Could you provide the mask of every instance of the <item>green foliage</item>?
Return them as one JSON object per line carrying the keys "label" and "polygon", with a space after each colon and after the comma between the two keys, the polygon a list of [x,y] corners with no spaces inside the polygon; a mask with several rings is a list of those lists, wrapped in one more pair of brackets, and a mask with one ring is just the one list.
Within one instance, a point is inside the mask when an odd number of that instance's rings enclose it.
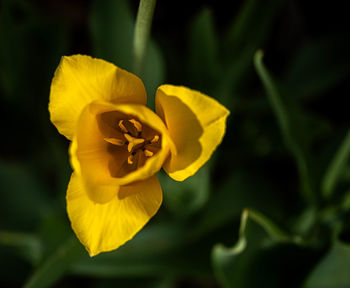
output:
{"label": "green foliage", "polygon": [[28,288],[35,287],[49,287],[63,275],[65,271],[69,269],[72,262],[76,261],[76,260],[82,253],[82,248],[76,238],[70,238],[59,246],[55,252],[44,260],[31,276],[26,283],[24,287]]}
{"label": "green foliage", "polygon": [[[123,0],[111,1],[113,0],[101,1],[96,0],[92,2],[91,18],[90,22],[92,41],[95,53],[95,57],[103,58],[114,63],[120,67],[129,71],[133,71],[133,46],[134,24],[135,18],[132,14],[128,5],[128,1]],[[148,95],[148,106],[154,107],[154,95],[157,87],[164,82],[165,65],[161,51],[155,42],[151,41],[147,50],[144,71],[139,75],[142,79],[145,85]]]}
{"label": "green foliage", "polygon": [[159,212],[136,237],[115,251],[90,257],[76,238],[68,221],[65,208],[65,194],[71,171],[69,166],[68,143],[50,123],[47,108],[50,83],[61,56],[80,53],[102,58],[133,72],[133,40],[138,1],[115,0],[67,1],[2,0],[0,6],[0,247],[0,287],[9,287],[225,287],[246,288],[263,287],[350,288],[349,270],[350,262],[350,137],[347,99],[350,68],[347,54],[350,46],[349,36],[340,5],[315,6],[307,1],[249,0],[234,2],[232,8],[219,1],[203,6],[193,2],[157,1],[143,73],[139,73],[148,93],[148,106],[154,109],[154,94],[159,85],[165,83],[184,85],[202,91],[226,105],[231,111],[225,137],[210,162],[195,175],[182,182],[177,182],[168,177],[164,171],[157,173],[163,189],[164,202]]}
{"label": "green foliage", "polygon": [[310,41],[306,44],[302,45],[293,57],[287,74],[285,79],[286,85],[289,89],[289,94],[296,98],[304,100],[310,99],[326,92],[332,87],[333,87],[348,75],[350,69],[346,61],[344,61],[343,56],[349,48],[349,43],[340,35],[334,34],[336,35],[326,35],[321,38]]}
{"label": "green foliage", "polygon": [[[212,260],[215,272],[222,285],[225,287],[233,287],[236,285],[246,287],[246,283],[248,283],[249,275],[250,258],[252,254],[256,253],[257,249],[257,243],[252,243],[252,247],[249,247],[248,251],[246,251],[247,245],[246,228],[248,219],[252,220],[261,226],[272,241],[276,243],[291,243],[297,245],[301,245],[303,242],[301,238],[296,236],[290,236],[280,229],[268,218],[258,212],[253,210],[245,209],[242,214],[239,232],[239,237],[235,245],[231,248],[227,248],[221,244],[217,244],[213,247],[212,254]],[[265,239],[261,234],[261,231],[255,232],[254,235],[254,241],[258,240]],[[267,242],[269,246],[273,244]]]}
{"label": "green foliage", "polygon": [[323,191],[322,189],[323,194],[325,197],[329,197],[332,192],[334,191],[335,187],[336,184],[349,158],[350,152],[350,131],[349,131],[346,136],[346,137],[336,153],[332,162],[325,174],[322,185]]}
{"label": "green foliage", "polygon": [[199,170],[196,174],[182,182],[177,182],[166,175],[166,173],[159,173],[159,177],[164,191],[165,202],[171,212],[180,217],[187,217],[201,209],[205,203],[209,200],[210,180],[209,167],[205,166]]}
{"label": "green foliage", "polygon": [[120,0],[116,1],[93,1],[92,4],[90,23],[91,28],[92,42],[94,46],[95,56],[110,61],[123,68],[128,70],[132,69],[132,46],[134,26],[134,21],[126,1]]}
{"label": "green foliage", "polygon": [[350,246],[339,241],[335,241],[330,249],[317,265],[312,272],[308,278],[304,286],[306,288],[313,288],[332,287],[336,288],[349,287],[350,285],[349,264],[350,266]]}
{"label": "green foliage", "polygon": [[189,69],[190,67],[189,73],[190,77],[193,77],[192,81],[195,86],[205,91],[209,91],[214,88],[207,85],[216,83],[222,73],[222,69],[219,57],[218,42],[217,36],[215,32],[213,15],[210,9],[203,9],[196,17],[191,25],[191,29],[189,35]]}
{"label": "green foliage", "polygon": [[307,153],[304,143],[305,138],[300,127],[304,127],[303,123],[299,126],[297,121],[293,121],[292,116],[299,112],[291,109],[292,108],[298,109],[294,106],[288,106],[283,102],[275,84],[262,62],[263,52],[259,51],[255,54],[254,61],[255,67],[260,78],[265,88],[267,96],[275,114],[286,145],[295,158],[298,167],[299,173],[303,187],[304,197],[311,202],[316,200],[311,182],[310,167],[306,159]]}

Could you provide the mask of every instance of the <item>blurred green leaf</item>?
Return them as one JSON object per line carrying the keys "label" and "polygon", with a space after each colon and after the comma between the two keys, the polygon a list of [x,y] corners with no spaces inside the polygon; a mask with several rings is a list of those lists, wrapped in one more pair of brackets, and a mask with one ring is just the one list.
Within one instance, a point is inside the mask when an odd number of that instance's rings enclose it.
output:
{"label": "blurred green leaf", "polygon": [[[266,1],[263,3],[257,0],[247,0],[243,2],[243,3],[237,15],[233,19],[224,40],[225,45],[224,50],[227,54],[227,56],[232,56],[243,51],[249,46],[249,41],[255,41],[259,42],[261,39],[256,38],[262,38],[262,35],[267,32],[268,28],[273,17],[274,11],[276,5],[280,1]],[[264,13],[261,13],[261,10],[264,10]],[[260,14],[264,14],[263,16]]]}
{"label": "blurred green leaf", "polygon": [[66,272],[75,261],[84,255],[87,257],[87,252],[82,250],[84,249],[77,239],[73,236],[62,243],[53,254],[43,261],[35,270],[24,286],[25,288],[29,288],[33,287],[37,288],[50,287],[66,273]]}
{"label": "blurred green leaf", "polygon": [[41,217],[49,210],[49,201],[46,190],[30,165],[19,163],[11,163],[0,161],[0,191],[3,191],[0,194],[0,224],[3,229],[7,230],[18,229],[26,231],[36,228],[40,222]]}
{"label": "blurred green leaf", "polygon": [[[52,68],[56,65],[59,58],[64,55],[67,44],[67,30],[63,23],[50,19],[45,19],[44,25],[41,21],[40,13],[36,10],[36,6],[29,1],[15,0],[5,0],[1,2],[0,17],[0,83],[5,93],[1,94],[0,97],[6,99],[7,101],[25,106],[30,105],[32,114],[34,109],[38,109],[39,105],[32,105],[33,98],[40,105],[43,101],[47,104],[47,96],[50,80],[52,76],[48,68]],[[37,55],[40,50],[40,62],[37,57],[28,57],[28,55]],[[45,94],[45,98],[37,97]]]}
{"label": "blurred green leaf", "polygon": [[0,231],[0,245],[9,246],[15,248],[16,252],[20,253],[26,259],[33,264],[37,263],[41,257],[42,253],[42,244],[36,235],[14,232]]}
{"label": "blurred green leaf", "polygon": [[[12,100],[16,95],[17,90],[20,85],[20,81],[23,75],[23,69],[22,64],[27,62],[24,56],[28,56],[23,51],[23,45],[25,42],[25,35],[31,32],[33,24],[31,20],[32,12],[28,7],[23,7],[19,1],[14,1],[4,0],[1,6],[0,13],[0,76],[1,74],[0,80],[5,93],[0,96],[9,98],[6,100]],[[25,14],[27,19],[29,18],[28,25],[17,25],[17,24],[11,11],[14,5],[18,5]]]}
{"label": "blurred green leaf", "polygon": [[183,227],[179,226],[175,223],[167,223],[156,225],[151,225],[145,228],[141,231],[130,241],[115,251],[104,253],[89,259],[83,259],[72,266],[71,273],[81,275],[101,277],[156,276],[191,275],[197,275],[207,271],[206,257],[200,247],[195,245],[188,247],[184,238],[187,234]]}
{"label": "blurred green leaf", "polygon": [[160,49],[158,45],[154,41],[150,41],[149,46],[147,51],[146,64],[145,62],[144,72],[141,76],[146,88],[147,94],[148,95],[147,100],[147,106],[154,110],[155,104],[155,94],[156,90],[160,85],[164,83],[165,79],[165,61]]}
{"label": "blurred green leaf", "polygon": [[276,217],[281,216],[281,204],[276,196],[273,192],[273,187],[266,180],[252,173],[244,173],[244,171],[240,171],[229,175],[226,182],[222,186],[216,187],[199,217],[199,221],[191,233],[191,237],[196,238],[201,237],[205,234],[221,227],[239,218],[242,210],[244,207],[248,207],[261,210],[260,211],[268,212]]}
{"label": "blurred green leaf", "polygon": [[341,204],[342,208],[346,211],[350,211],[350,190],[347,190],[342,200]]}
{"label": "blurred green leaf", "polygon": [[285,104],[279,92],[275,83],[262,62],[263,54],[262,50],[255,53],[254,62],[255,68],[266,91],[268,98],[276,117],[286,145],[295,158],[298,168],[300,179],[302,183],[302,190],[305,200],[313,203],[316,199],[310,168],[307,158],[308,153],[305,151],[304,138],[302,134],[300,134],[300,128],[291,116],[292,114],[289,110],[290,106]]}
{"label": "blurred green leaf", "polygon": [[[243,287],[244,279],[236,276],[240,273],[233,273],[236,268],[243,267],[246,265],[240,266],[236,263],[250,261],[250,257],[255,254],[257,247],[261,244],[260,240],[265,238],[260,234],[256,234],[253,241],[251,243],[252,247],[246,253],[247,244],[246,229],[248,219],[252,220],[261,226],[269,237],[269,239],[274,241],[276,243],[284,243],[301,244],[302,242],[301,238],[289,235],[280,229],[270,220],[265,216],[258,212],[250,209],[245,209],[242,213],[238,240],[232,248],[228,248],[221,244],[217,244],[213,247],[212,254],[212,263],[218,279],[224,287]],[[245,266],[245,274],[249,272]],[[241,256],[243,252],[245,255]]]}
{"label": "blurred green leaf", "polygon": [[347,76],[350,70],[350,67],[344,59],[345,55],[347,55],[349,49],[349,45],[345,40],[345,35],[330,35],[316,40],[312,40],[306,43],[306,45],[302,46],[291,60],[290,67],[284,84],[289,88],[290,96],[294,98],[306,100],[324,93],[337,84]]}
{"label": "blurred green leaf", "polygon": [[196,212],[203,207],[203,206],[207,201],[209,197],[210,189],[210,170],[209,165],[205,165],[194,175],[182,182],[178,182],[172,179],[166,174],[163,172],[159,173],[160,177],[159,178],[161,182],[164,192],[165,204],[169,209],[173,213],[181,217],[186,217]]}
{"label": "blurred green leaf", "polygon": [[324,176],[322,184],[322,188],[323,196],[327,198],[333,193],[337,183],[344,168],[349,158],[350,154],[350,130],[349,130],[335,155],[326,172]]}
{"label": "blurred green leaf", "polygon": [[222,62],[225,70],[221,76],[221,80],[216,92],[221,102],[231,110],[235,102],[232,97],[237,94],[238,89],[247,75],[252,64],[251,60],[256,50],[263,46],[268,39],[271,32],[271,28],[278,12],[284,1],[276,0],[261,1],[251,0],[247,0],[243,4],[237,15],[231,24],[221,46]]}
{"label": "blurred green leaf", "polygon": [[[43,217],[40,225],[38,230],[38,234],[43,245],[43,257],[41,260],[51,256],[63,242],[72,235],[72,231],[70,223],[66,213],[65,204],[65,197],[62,197],[60,202],[64,202],[62,206],[56,207],[50,211]],[[61,191],[65,193],[65,190]],[[56,229],[51,229],[54,227]]]}
{"label": "blurred green leaf", "polygon": [[350,275],[349,271],[350,263],[350,246],[346,244],[339,241],[335,241],[329,252],[325,256],[317,265],[311,273],[306,282],[304,286],[306,288],[345,288],[350,287]]}
{"label": "blurred green leaf", "polygon": [[91,23],[90,23],[93,45],[96,56],[112,62],[121,67],[130,71],[132,68],[132,46],[134,27],[133,17],[129,9],[127,0],[112,0],[102,1],[92,0],[91,17],[90,15]]}
{"label": "blurred green leaf", "polygon": [[[92,6],[90,19],[91,19],[90,25],[95,56],[114,63],[118,66],[131,72],[133,67],[133,53],[134,17],[131,12],[129,6],[129,2],[124,0],[110,0],[102,1],[94,0]],[[146,58],[144,72],[140,76],[145,85],[148,95],[148,101],[149,107],[154,108],[154,94],[156,89],[164,80],[165,64],[162,53],[154,41],[150,41]]]}
{"label": "blurred green leaf", "polygon": [[216,36],[212,11],[207,8],[205,8],[198,13],[192,24],[189,35],[189,75],[192,79],[191,83],[198,89],[205,91],[210,91],[212,87],[211,86],[217,82],[217,79],[222,75],[222,68],[218,56],[218,40]]}
{"label": "blurred green leaf", "polygon": [[157,277],[140,277],[124,278],[120,277],[102,278],[96,279],[94,282],[94,288],[113,288],[117,287],[138,288],[140,287],[145,288],[176,288],[176,280],[171,277],[170,278],[166,277],[162,277],[162,274]]}

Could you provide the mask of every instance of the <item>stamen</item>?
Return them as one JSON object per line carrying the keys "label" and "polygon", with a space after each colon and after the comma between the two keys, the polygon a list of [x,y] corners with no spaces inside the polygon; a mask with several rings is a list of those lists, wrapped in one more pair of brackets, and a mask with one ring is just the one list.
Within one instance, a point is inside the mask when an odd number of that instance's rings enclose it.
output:
{"label": "stamen", "polygon": [[151,141],[151,143],[155,143],[158,142],[159,138],[159,135],[155,135]]}
{"label": "stamen", "polygon": [[105,141],[114,145],[121,146],[122,146],[126,143],[123,140],[115,138],[104,138]]}
{"label": "stamen", "polygon": [[120,120],[118,123],[118,125],[120,128],[124,133],[127,133],[128,131],[124,125],[123,122],[123,120]]}
{"label": "stamen", "polygon": [[129,152],[131,152],[135,146],[140,144],[144,143],[145,140],[141,138],[135,138],[132,136],[128,134],[124,134],[124,136],[127,140],[129,143],[128,142],[128,146],[127,148]]}
{"label": "stamen", "polygon": [[129,165],[133,164],[133,160],[134,156],[132,154],[130,155],[129,155],[127,160],[128,164],[131,164]]}
{"label": "stamen", "polygon": [[128,120],[128,121],[133,124],[137,131],[140,132],[142,131],[142,124],[136,120],[135,119],[132,119]]}
{"label": "stamen", "polygon": [[153,156],[154,153],[153,152],[146,149],[145,151],[144,149],[144,154],[146,157],[150,157]]}

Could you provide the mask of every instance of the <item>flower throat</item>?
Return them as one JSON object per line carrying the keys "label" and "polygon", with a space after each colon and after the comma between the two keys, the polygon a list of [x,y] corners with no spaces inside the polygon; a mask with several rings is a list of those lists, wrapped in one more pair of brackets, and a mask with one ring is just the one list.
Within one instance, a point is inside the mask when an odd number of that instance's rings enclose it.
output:
{"label": "flower throat", "polygon": [[147,159],[151,157],[160,150],[160,137],[158,133],[154,130],[146,125],[142,125],[140,121],[139,121],[134,118],[129,119],[120,119],[115,122],[115,128],[118,132],[116,138],[104,138],[105,141],[113,145],[121,147],[128,155],[125,162],[123,166],[129,166],[124,168],[130,172],[130,170],[134,170],[144,165]]}

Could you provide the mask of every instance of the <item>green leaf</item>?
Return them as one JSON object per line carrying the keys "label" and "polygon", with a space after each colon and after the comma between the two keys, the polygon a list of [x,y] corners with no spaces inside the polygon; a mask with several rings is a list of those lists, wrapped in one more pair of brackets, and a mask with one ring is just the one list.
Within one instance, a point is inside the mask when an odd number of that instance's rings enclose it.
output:
{"label": "green leaf", "polygon": [[158,45],[154,41],[150,41],[147,53],[146,61],[143,74],[141,76],[146,88],[147,94],[148,95],[147,100],[147,106],[154,110],[155,106],[155,94],[156,90],[160,85],[164,83],[165,79],[165,61],[160,49]]}
{"label": "green leaf", "polygon": [[327,198],[333,193],[338,181],[350,155],[350,129],[335,155],[326,172],[324,176],[322,184],[322,188],[323,196]]}
{"label": "green leaf", "polygon": [[240,171],[229,175],[222,185],[215,187],[215,191],[211,193],[210,198],[205,206],[199,216],[199,220],[195,227],[191,232],[191,237],[196,239],[200,238],[216,229],[220,228],[239,219],[241,212],[244,207],[248,207],[260,210],[258,211],[268,212],[275,217],[279,217],[282,213],[280,200],[273,192],[273,185],[264,178],[249,171],[249,172]]}
{"label": "green leaf", "polygon": [[232,96],[237,94],[237,91],[242,84],[250,69],[252,64],[251,60],[256,50],[264,46],[264,42],[267,41],[271,32],[271,28],[277,15],[283,1],[269,0],[265,1],[247,0],[243,4],[238,14],[234,19],[226,35],[221,48],[222,62],[225,70],[220,78],[221,80],[216,92],[220,101],[227,107],[232,110],[234,103]]}
{"label": "green leaf", "polygon": [[[261,7],[258,0],[246,0],[242,5],[237,16],[233,18],[233,22],[231,23],[230,27],[226,36],[225,47],[227,49],[227,53],[237,52],[237,50],[241,50],[246,43],[247,38],[255,38],[253,37],[247,37],[251,34],[248,33],[256,32],[256,24],[260,21],[256,18],[260,16],[258,12]],[[268,19],[270,17],[264,17],[264,19]]]}
{"label": "green leaf", "polygon": [[14,247],[20,254],[30,262],[34,264],[41,258],[43,246],[41,242],[37,236],[30,234],[18,232],[14,232],[0,231],[0,245],[2,245],[10,247]]}
{"label": "green leaf", "polygon": [[140,0],[136,18],[133,42],[133,57],[134,62],[133,71],[136,74],[140,76],[142,74],[144,67],[147,50],[149,42],[152,23],[156,2],[156,0]]}
{"label": "green leaf", "polygon": [[90,17],[91,21],[90,25],[91,29],[93,45],[96,56],[112,62],[124,69],[131,71],[132,67],[132,49],[134,26],[134,20],[129,9],[127,0],[112,0],[100,1],[96,0],[92,2],[91,16]]}
{"label": "green leaf", "polygon": [[82,275],[100,277],[124,277],[157,276],[162,275],[163,277],[175,275],[197,275],[206,272],[206,256],[198,245],[187,246],[184,240],[187,234],[183,227],[171,222],[160,224],[147,226],[141,231],[130,241],[115,251],[104,253],[89,259],[83,259],[72,266],[71,273],[78,275]]}
{"label": "green leaf", "polygon": [[56,251],[37,267],[33,273],[24,286],[25,288],[29,288],[33,287],[38,288],[51,287],[55,282],[61,278],[75,261],[84,255],[87,257],[87,252],[84,251],[82,246],[74,236],[68,239],[59,246]]}
{"label": "green leaf", "polygon": [[[129,2],[124,0],[109,0],[101,1],[95,0],[92,5],[91,20],[90,25],[95,56],[114,63],[118,66],[131,72],[133,71],[133,48],[134,26],[134,18],[129,7]],[[148,47],[145,62],[144,72],[140,76],[146,88],[148,95],[148,106],[154,108],[154,94],[158,86],[164,82],[165,64],[161,51],[154,41],[150,41]]]}
{"label": "green leaf", "polygon": [[290,67],[284,84],[289,88],[290,94],[293,98],[296,98],[306,100],[326,92],[336,85],[346,77],[350,71],[350,67],[344,59],[344,55],[346,55],[349,49],[349,44],[346,40],[346,35],[328,35],[318,39],[309,41],[299,49],[293,58],[292,56]]}
{"label": "green leaf", "polygon": [[49,209],[49,202],[47,196],[47,191],[33,171],[33,167],[23,163],[12,163],[0,161],[0,191],[3,191],[0,194],[0,224],[2,228],[10,231],[14,229],[24,231],[35,228],[39,225],[41,218]]}
{"label": "green leaf", "polygon": [[[239,283],[244,283],[239,280],[240,277],[237,278],[238,273],[231,274],[236,268],[241,269],[246,265],[240,266],[237,264],[240,262],[252,261],[250,259],[255,252],[260,242],[260,240],[265,238],[260,234],[254,234],[254,241],[250,242],[248,251],[246,251],[248,241],[246,236],[246,232],[248,219],[252,220],[261,226],[270,239],[275,243],[289,243],[301,245],[303,241],[300,237],[292,236],[279,229],[270,219],[258,212],[250,209],[245,209],[242,213],[238,240],[233,247],[229,248],[221,244],[217,244],[213,247],[212,254],[212,262],[217,278],[224,287],[239,287]],[[246,271],[243,273],[247,273],[250,271]]]}
{"label": "green leaf", "polygon": [[192,79],[191,83],[198,89],[205,91],[209,91],[213,87],[212,85],[217,82],[216,79],[218,79],[222,73],[220,63],[218,57],[218,42],[214,26],[212,11],[206,8],[198,13],[191,26],[189,36],[189,65],[190,71],[189,75]]}
{"label": "green leaf", "polygon": [[210,169],[208,164],[204,166],[194,175],[182,182],[178,182],[172,179],[166,174],[163,172],[159,174],[159,178],[161,182],[164,192],[165,204],[169,209],[173,213],[181,217],[186,217],[198,211],[205,205],[208,200],[210,191]]}
{"label": "green leaf", "polygon": [[[43,18],[41,12],[36,11],[37,6],[34,2],[18,0],[5,0],[1,1],[0,18],[0,80],[1,88],[4,92],[0,97],[10,103],[20,106],[16,109],[21,109],[30,105],[31,109],[31,113],[41,113],[41,109],[47,105],[47,94],[54,67],[61,56],[65,54],[65,49],[67,42],[67,30],[65,26],[51,17]],[[37,55],[40,50],[40,61],[35,57],[28,57],[28,55]],[[36,105],[32,105],[34,99],[36,99]],[[44,102],[44,106],[40,106]]]}
{"label": "green leaf", "polygon": [[277,120],[286,145],[287,147],[295,158],[302,184],[302,188],[304,199],[310,202],[314,202],[316,199],[315,193],[312,181],[311,173],[306,150],[304,143],[304,137],[300,134],[300,130],[295,118],[292,118],[292,115],[289,109],[289,105],[286,105],[280,94],[274,81],[262,62],[263,55],[263,51],[257,51],[254,58],[254,62],[255,68],[265,89],[269,101],[275,114]]}
{"label": "green leaf", "polygon": [[350,263],[350,246],[346,244],[336,240],[330,250],[316,266],[306,281],[304,288],[345,288],[350,287],[350,275],[349,271]]}

